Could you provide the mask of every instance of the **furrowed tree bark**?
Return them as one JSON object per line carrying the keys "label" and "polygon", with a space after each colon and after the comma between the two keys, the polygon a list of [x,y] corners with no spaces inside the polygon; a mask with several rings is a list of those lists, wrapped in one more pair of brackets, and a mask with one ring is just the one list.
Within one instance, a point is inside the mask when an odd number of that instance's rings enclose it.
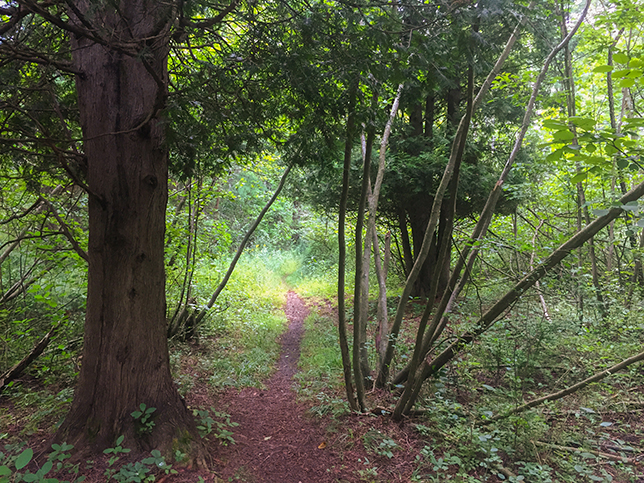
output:
{"label": "furrowed tree bark", "polygon": [[[506,310],[551,269],[569,255],[572,251],[577,249],[611,222],[622,214],[624,210],[620,207],[612,207],[606,215],[597,218],[559,247],[534,270],[527,275],[482,315],[475,325],[475,329],[462,335],[438,355],[430,362],[424,361],[422,369],[422,377],[416,385],[414,392],[414,401],[418,395],[422,381],[434,375],[451,360],[467,345],[475,340],[492,326],[500,315]],[[644,181],[618,201],[622,205],[637,200],[644,195]]]}
{"label": "furrowed tree bark", "polygon": [[[168,192],[168,152],[163,115],[168,86],[167,61],[173,13],[172,5],[146,0],[123,1],[114,8],[79,0],[72,4],[71,21],[81,23],[78,14],[97,25],[97,31],[108,31],[113,42],[130,46],[140,54],[132,56],[106,43],[98,43],[90,37],[71,33],[74,67],[83,74],[76,77],[80,119],[88,165],[89,208],[88,291],[84,339],[83,363],[71,408],[55,439],[73,444],[79,452],[99,452],[112,445],[120,435],[125,436],[125,444],[136,451],[146,451],[156,448],[171,459],[177,449],[190,455],[193,462],[203,463],[203,448],[193,419],[172,381],[167,347],[164,254],[165,214]],[[157,408],[152,417],[155,425],[151,432],[142,434],[131,414],[141,403]]]}

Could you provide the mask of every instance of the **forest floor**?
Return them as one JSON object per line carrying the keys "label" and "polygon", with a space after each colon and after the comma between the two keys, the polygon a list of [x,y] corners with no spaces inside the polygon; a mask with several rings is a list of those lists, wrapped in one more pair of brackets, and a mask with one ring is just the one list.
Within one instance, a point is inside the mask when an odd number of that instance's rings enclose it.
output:
{"label": "forest floor", "polygon": [[[325,324],[338,319],[333,309],[324,303],[308,306],[295,292],[289,292],[284,310],[289,326],[280,338],[280,355],[271,376],[259,387],[220,389],[211,384],[212,369],[207,360],[213,342],[206,338],[181,352],[178,377],[190,381],[185,396],[187,406],[197,412],[211,407],[212,431],[203,439],[208,452],[208,469],[192,469],[176,465],[171,474],[157,471],[156,480],[129,478],[113,473],[111,482],[155,481],[162,483],[236,482],[245,483],[349,483],[356,482],[465,481],[457,477],[458,465],[454,456],[475,452],[469,456],[475,462],[486,457],[482,433],[458,440],[448,434],[450,429],[422,417],[395,423],[387,415],[359,414],[348,411],[338,388],[317,380],[315,394],[308,393],[301,388],[311,381],[298,381],[297,376],[305,320],[311,310],[321,314]],[[553,436],[538,436],[556,444],[532,442],[536,455],[554,467],[521,463],[532,472],[545,467],[549,476],[560,467],[573,465],[584,481],[593,476],[592,481],[643,483],[644,426],[638,409],[595,414],[584,400],[571,401],[556,413],[551,410],[546,414]],[[64,415],[68,403],[51,404],[65,389],[61,387],[50,387],[30,375],[21,379],[21,385],[49,392],[48,403],[56,411],[28,403],[26,393],[20,398],[0,397],[0,438],[10,442],[22,441],[35,450],[38,460],[51,451],[48,446],[56,421]],[[110,467],[108,454],[76,467],[87,483],[104,483],[110,479],[105,475],[127,463],[132,469],[142,457],[123,453],[116,465]],[[473,481],[500,482],[499,474],[480,465],[468,471]],[[390,407],[393,402],[389,393],[372,391],[369,395],[370,407]],[[572,455],[582,450],[576,435],[586,432],[593,438],[590,451],[573,460]],[[516,468],[508,452],[499,452],[493,463]],[[471,391],[459,398],[460,404],[467,404],[467,398],[480,396],[481,391]],[[632,445],[626,454],[629,463],[622,466],[620,448]],[[481,379],[487,384],[502,385],[486,372],[488,379]],[[578,481],[552,479],[548,477],[522,481]],[[28,469],[33,472],[38,470],[33,461]],[[61,481],[74,478],[60,473]],[[326,402],[328,407],[340,409],[321,410]],[[639,394],[642,388],[629,388]]]}
{"label": "forest floor", "polygon": [[[415,459],[423,445],[410,424],[395,424],[388,418],[371,414],[313,415],[310,410],[316,401],[298,399],[294,377],[297,372],[301,341],[304,334],[304,320],[311,311],[296,293],[289,292],[284,310],[288,320],[288,327],[281,337],[281,353],[273,374],[261,388],[251,387],[216,390],[208,381],[210,375],[199,361],[199,353],[209,344],[206,338],[187,356],[182,356],[181,373],[192,380],[190,390],[184,395],[189,408],[212,408],[221,414],[226,414],[233,425],[216,426],[214,431],[204,439],[209,456],[206,469],[186,468],[176,464],[171,474],[157,473],[156,480],[119,477],[118,470],[122,465],[137,465],[142,457],[120,452],[118,462],[110,468],[109,455],[102,455],[89,462],[76,464],[77,474],[85,477],[85,483],[103,483],[107,481],[156,481],[160,483],[236,482],[255,483],[345,483],[365,481],[409,482],[416,466]],[[38,418],[37,426],[30,424],[31,410],[7,397],[0,397],[0,415],[11,416],[11,424],[0,429],[1,440],[21,442],[34,449],[35,457],[26,469],[35,473],[43,459],[51,450],[49,446],[57,419],[66,410],[61,406],[56,414]],[[399,445],[393,456],[375,453],[366,442],[375,435],[377,440],[384,433],[394,434]],[[25,375],[19,382],[36,390],[52,390],[54,395],[59,388],[44,387],[37,379]],[[64,470],[55,476],[61,481],[75,479]],[[229,436],[217,438],[222,429],[230,431]],[[118,472],[110,479],[107,475],[113,467]],[[328,310],[325,306],[315,310]]]}
{"label": "forest floor", "polygon": [[231,415],[231,420],[239,424],[233,431],[236,444],[212,448],[212,455],[217,471],[225,480],[255,482],[280,483],[330,482],[351,476],[351,469],[343,466],[343,461],[327,447],[325,430],[321,423],[306,415],[306,407],[298,403],[292,385],[300,354],[300,345],[304,331],[304,320],[309,312],[300,297],[293,292],[289,292],[285,310],[289,325],[281,340],[281,353],[276,372],[265,384],[266,389],[246,388],[241,390],[231,389],[218,396],[218,408]]}
{"label": "forest floor", "polygon": [[[228,390],[217,397],[217,407],[231,415],[231,420],[239,424],[234,430],[235,445],[211,447],[214,470],[223,481],[236,481],[254,483],[310,483],[369,481],[361,479],[375,458],[360,444],[347,440],[346,435],[351,433],[360,441],[361,428],[366,425],[360,419],[351,417],[340,422],[343,426],[342,431],[333,430],[333,425],[339,423],[322,418],[315,418],[308,413],[309,406],[297,400],[297,395],[293,388],[293,377],[297,371],[301,342],[304,332],[304,320],[310,312],[302,300],[295,292],[289,292],[285,309],[289,325],[281,340],[281,354],[275,373],[265,384],[265,389],[249,388]],[[386,481],[410,481],[413,458],[410,452],[410,461],[399,460],[400,467],[388,461],[391,467]],[[369,420],[378,418],[371,416],[363,416]],[[204,406],[206,401],[194,401]]]}

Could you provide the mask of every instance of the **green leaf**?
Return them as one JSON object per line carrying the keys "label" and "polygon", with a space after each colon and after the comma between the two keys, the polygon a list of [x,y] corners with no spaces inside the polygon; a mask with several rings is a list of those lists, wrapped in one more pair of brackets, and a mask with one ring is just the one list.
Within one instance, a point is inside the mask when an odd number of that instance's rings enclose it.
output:
{"label": "green leaf", "polygon": [[639,206],[637,201],[633,201],[626,203],[627,204],[621,206],[622,209],[628,211],[635,211],[637,210]]}
{"label": "green leaf", "polygon": [[3,465],[4,466],[0,466],[0,476],[6,476],[11,475],[11,471],[8,467]]}
{"label": "green leaf", "polygon": [[548,119],[544,120],[542,124],[543,124],[544,128],[551,130],[559,130],[567,128],[567,126],[565,122],[559,120],[551,119]]}
{"label": "green leaf", "polygon": [[562,141],[568,141],[574,139],[574,134],[568,130],[561,130],[554,133],[553,132],[553,137],[555,140]]}
{"label": "green leaf", "polygon": [[586,162],[589,164],[594,165],[601,165],[605,163],[606,162],[605,158],[604,158],[600,156],[589,156]]}
{"label": "green leaf", "polygon": [[613,72],[613,76],[616,78],[623,78],[629,75],[631,71],[631,69],[621,69]]}
{"label": "green leaf", "polygon": [[610,72],[613,70],[613,66],[609,65],[602,65],[595,67],[593,70],[594,73],[605,73]]}
{"label": "green leaf", "polygon": [[613,54],[613,59],[614,61],[622,64],[626,64],[628,63],[630,59],[628,55],[621,53],[617,53]]}
{"label": "green leaf", "polygon": [[562,158],[563,154],[563,152],[559,149],[558,149],[549,154],[546,158],[547,163],[548,162],[554,162]]}
{"label": "green leaf", "polygon": [[38,473],[39,473],[44,476],[45,475],[53,468],[53,463],[50,459],[49,461],[47,461],[39,471]]}
{"label": "green leaf", "polygon": [[604,216],[608,214],[610,210],[608,209],[595,209],[594,211],[593,209],[593,214],[599,217]]}
{"label": "green leaf", "polygon": [[574,184],[578,183],[586,179],[588,174],[587,172],[582,172],[577,174],[571,179],[571,183]]}
{"label": "green leaf", "polygon": [[586,130],[591,129],[596,125],[596,121],[594,119],[590,118],[586,118],[574,116],[569,119],[574,123],[572,124],[574,124],[579,127]]}
{"label": "green leaf", "polygon": [[628,88],[632,87],[635,83],[635,79],[631,78],[623,78],[619,83],[619,87],[626,88]]}
{"label": "green leaf", "polygon": [[116,443],[117,446],[122,444],[120,443],[122,443],[124,439],[124,435],[122,435],[118,437]]}
{"label": "green leaf", "polygon": [[588,173],[591,174],[599,176],[602,175],[603,171],[603,169],[599,166],[594,166],[589,169],[588,168]]}
{"label": "green leaf", "polygon": [[31,448],[27,448],[16,458],[15,462],[15,466],[17,470],[20,470],[26,466],[31,460],[33,456],[33,451]]}
{"label": "green leaf", "polygon": [[621,158],[619,159],[618,159],[616,163],[619,169],[624,169],[628,167],[630,163],[627,159]]}
{"label": "green leaf", "polygon": [[636,146],[636,141],[629,139],[627,139],[621,142],[622,146],[628,148],[632,148]]}
{"label": "green leaf", "polygon": [[636,225],[639,227],[640,227],[644,228],[644,219],[641,219],[637,221]]}

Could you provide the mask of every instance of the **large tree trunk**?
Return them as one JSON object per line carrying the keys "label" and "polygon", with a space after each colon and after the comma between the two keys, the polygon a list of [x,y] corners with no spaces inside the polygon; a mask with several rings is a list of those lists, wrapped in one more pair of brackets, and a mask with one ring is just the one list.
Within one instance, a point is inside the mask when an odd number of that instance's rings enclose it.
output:
{"label": "large tree trunk", "polygon": [[[159,449],[169,456],[177,449],[198,457],[201,450],[194,421],[172,382],[166,336],[164,252],[165,213],[167,200],[168,154],[161,111],[167,95],[167,59],[172,5],[142,0],[121,3],[119,8],[95,12],[87,2],[75,2],[85,18],[108,29],[115,47],[102,45],[86,38],[73,38],[74,65],[82,74],[76,80],[81,123],[88,163],[89,211],[89,272],[83,362],[71,409],[56,437],[72,444],[80,451],[98,451],[111,446],[120,435],[125,435],[125,446],[139,450]],[[151,432],[142,432],[131,414],[142,403],[157,410],[151,415],[155,425]]]}

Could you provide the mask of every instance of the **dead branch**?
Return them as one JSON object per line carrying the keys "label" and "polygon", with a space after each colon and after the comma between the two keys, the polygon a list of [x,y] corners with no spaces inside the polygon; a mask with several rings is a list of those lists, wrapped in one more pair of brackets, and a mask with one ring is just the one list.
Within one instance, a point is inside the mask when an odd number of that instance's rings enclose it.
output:
{"label": "dead branch", "polygon": [[66,223],[62,219],[53,205],[47,200],[43,198],[43,202],[47,204],[49,210],[56,219],[59,224],[64,235],[68,240],[77,254],[87,262],[89,263],[89,259],[88,255],[82,248],[76,239],[75,239]]}
{"label": "dead branch", "polygon": [[6,372],[0,376],[0,392],[12,381],[19,377],[26,368],[36,359],[40,356],[47,346],[55,332],[60,326],[61,322],[60,321],[50,329],[50,330],[36,345],[28,355]]}
{"label": "dead branch", "polygon": [[644,351],[615,365],[563,390],[538,398],[511,410],[503,414],[498,415],[483,422],[480,424],[488,424],[495,421],[506,418],[513,414],[519,413],[548,401],[552,401],[560,399],[573,393],[583,388],[631,365],[644,359]]}
{"label": "dead branch", "polygon": [[628,464],[632,464],[636,465],[641,463],[634,458],[628,458],[620,456],[589,449],[563,446],[558,445],[539,441],[533,441],[533,445],[538,446],[545,447],[557,450],[578,453],[588,453],[607,459]]}

